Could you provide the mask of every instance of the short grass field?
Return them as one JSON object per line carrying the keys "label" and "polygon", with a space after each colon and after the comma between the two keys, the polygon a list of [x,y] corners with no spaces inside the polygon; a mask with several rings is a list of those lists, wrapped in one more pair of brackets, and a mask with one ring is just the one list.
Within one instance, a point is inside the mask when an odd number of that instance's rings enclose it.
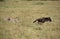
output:
{"label": "short grass field", "polygon": [[[58,1],[3,1],[5,2],[0,2],[0,39],[60,39],[60,2]],[[42,18],[43,17],[51,17],[52,21],[53,22],[46,22],[43,24],[41,24],[41,25],[36,22],[37,23],[33,23],[34,20],[38,18]],[[16,16],[18,19],[19,20],[15,20]],[[13,18],[10,20],[8,20],[8,18]]]}

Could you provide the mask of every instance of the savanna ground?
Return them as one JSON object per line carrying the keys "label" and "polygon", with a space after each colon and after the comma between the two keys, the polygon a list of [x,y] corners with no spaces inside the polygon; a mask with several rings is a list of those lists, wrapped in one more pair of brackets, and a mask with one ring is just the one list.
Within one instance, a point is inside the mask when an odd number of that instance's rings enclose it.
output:
{"label": "savanna ground", "polygon": [[[58,1],[7,1],[3,2],[0,2],[0,39],[60,39],[60,2]],[[40,17],[51,17],[52,21],[53,22],[47,22],[41,25],[36,23],[33,23],[34,20],[38,18],[42,18]],[[9,17],[15,19],[13,18],[17,17],[20,19],[18,21],[20,22],[12,22],[11,20],[11,22],[7,20],[4,19],[7,19]]]}

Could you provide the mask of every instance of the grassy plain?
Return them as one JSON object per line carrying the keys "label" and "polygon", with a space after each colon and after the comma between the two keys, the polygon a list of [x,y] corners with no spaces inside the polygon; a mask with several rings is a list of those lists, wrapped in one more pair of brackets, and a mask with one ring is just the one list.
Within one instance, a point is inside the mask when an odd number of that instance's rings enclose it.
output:
{"label": "grassy plain", "polygon": [[[0,39],[60,39],[60,2],[58,1],[6,1],[4,2],[0,2]],[[52,18],[52,22],[47,22],[41,25],[37,24],[38,23],[33,23],[34,20],[38,18],[42,18],[40,17],[51,17]],[[14,22],[16,23],[10,22],[7,20],[3,20],[8,17],[9,17],[13,18],[18,17],[19,18],[19,22],[18,23]]]}

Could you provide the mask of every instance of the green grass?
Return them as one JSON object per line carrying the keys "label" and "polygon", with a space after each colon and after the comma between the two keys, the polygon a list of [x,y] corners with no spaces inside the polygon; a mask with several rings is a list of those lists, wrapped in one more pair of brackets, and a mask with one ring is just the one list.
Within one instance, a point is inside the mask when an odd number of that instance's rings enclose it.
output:
{"label": "green grass", "polygon": [[[0,9],[0,39],[60,39],[60,2],[58,1],[53,1],[55,2],[49,1],[39,1],[41,2],[37,1],[28,1],[30,2],[26,1],[17,1],[19,2],[13,1],[7,1],[9,2],[6,1],[4,2],[0,2],[0,6],[1,4]],[[48,16],[52,18],[52,22],[51,23],[47,22],[41,25],[37,24],[38,23],[33,23],[34,20],[38,18],[45,17],[47,17]],[[20,22],[18,23],[14,22],[16,23],[12,22],[11,22],[7,20],[4,20],[8,17],[10,17],[14,19],[16,17],[18,17]],[[41,4],[42,3],[44,4]]]}

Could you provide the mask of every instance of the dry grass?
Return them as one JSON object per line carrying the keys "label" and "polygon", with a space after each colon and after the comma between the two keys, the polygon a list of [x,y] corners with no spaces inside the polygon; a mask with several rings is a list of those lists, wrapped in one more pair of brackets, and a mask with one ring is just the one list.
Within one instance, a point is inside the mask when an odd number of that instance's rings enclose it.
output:
{"label": "dry grass", "polygon": [[[60,2],[56,1],[55,2],[49,1],[50,2],[46,1],[48,2],[41,1],[43,2],[33,1],[29,2],[25,1],[26,2],[22,1],[17,1],[19,2],[11,1],[12,2],[7,1],[9,2],[4,2],[0,3],[1,4],[0,9],[0,39],[60,39],[60,16],[59,18],[60,14]],[[52,18],[52,22],[51,23],[47,22],[41,25],[37,24],[38,23],[33,23],[34,20],[41,17],[47,17],[48,16]],[[3,20],[6,18],[9,17],[13,18],[18,17],[20,22],[18,23],[15,22],[15,23],[7,21],[8,20]],[[39,3],[40,3],[40,4],[39,5]],[[44,4],[41,4],[42,3]]]}

